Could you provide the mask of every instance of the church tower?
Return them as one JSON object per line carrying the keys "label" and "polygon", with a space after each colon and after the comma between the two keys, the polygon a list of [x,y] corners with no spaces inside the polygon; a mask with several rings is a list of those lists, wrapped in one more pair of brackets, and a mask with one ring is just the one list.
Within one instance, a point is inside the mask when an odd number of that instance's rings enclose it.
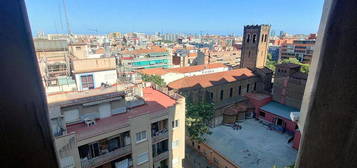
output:
{"label": "church tower", "polygon": [[270,25],[247,25],[249,26],[244,26],[244,32],[242,45],[241,58],[241,62],[240,67],[243,68],[249,68],[253,69],[256,67],[264,67],[266,63],[267,59],[268,47],[270,27]]}

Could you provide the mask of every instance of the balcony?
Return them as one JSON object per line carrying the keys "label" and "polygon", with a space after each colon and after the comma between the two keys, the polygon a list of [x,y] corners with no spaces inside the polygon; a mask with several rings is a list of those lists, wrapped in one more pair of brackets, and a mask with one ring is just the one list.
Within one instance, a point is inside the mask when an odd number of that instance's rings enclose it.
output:
{"label": "balcony", "polygon": [[165,151],[167,152],[164,152],[154,157],[154,162],[158,162],[164,160],[164,159],[168,159],[169,157],[169,151]]}
{"label": "balcony", "polygon": [[96,167],[114,160],[126,155],[130,154],[131,152],[131,145],[127,145],[127,146],[120,148],[117,149],[113,151],[96,157],[88,160],[82,160],[81,163],[82,168],[89,168]]}
{"label": "balcony", "polygon": [[168,139],[169,135],[168,137],[168,131],[169,130],[165,129],[164,130],[156,132],[155,131],[152,135],[152,143],[157,143],[163,140]]}
{"label": "balcony", "polygon": [[155,144],[166,139],[168,139],[168,119],[164,119],[164,120],[159,121],[151,124],[151,131],[152,139],[152,143]]}

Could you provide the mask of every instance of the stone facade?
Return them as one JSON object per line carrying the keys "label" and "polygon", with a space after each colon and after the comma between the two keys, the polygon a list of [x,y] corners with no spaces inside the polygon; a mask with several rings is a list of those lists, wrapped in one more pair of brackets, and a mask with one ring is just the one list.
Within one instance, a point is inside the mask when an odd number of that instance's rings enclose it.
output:
{"label": "stone facade", "polygon": [[279,103],[294,107],[300,109],[307,79],[307,74],[300,72],[300,66],[295,64],[280,64],[276,66],[276,69],[272,95],[273,93],[273,100],[279,102]]}
{"label": "stone facade", "polygon": [[247,68],[264,67],[267,59],[268,47],[270,27],[270,25],[250,25],[244,27],[243,43],[242,44],[241,62],[240,67],[243,68]]}

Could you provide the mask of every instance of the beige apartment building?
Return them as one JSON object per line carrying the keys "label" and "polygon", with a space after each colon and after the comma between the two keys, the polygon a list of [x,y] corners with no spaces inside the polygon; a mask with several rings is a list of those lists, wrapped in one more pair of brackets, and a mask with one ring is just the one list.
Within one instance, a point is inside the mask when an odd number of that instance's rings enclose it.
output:
{"label": "beige apartment building", "polygon": [[92,168],[96,167],[107,168],[181,168],[185,153],[185,98],[172,92],[163,92],[152,88],[130,85],[124,86],[118,85],[112,87],[94,89],[86,91],[80,91],[48,95],[48,99],[51,125],[55,140],[56,148],[61,167]]}
{"label": "beige apartment building", "polygon": [[116,61],[115,57],[108,57],[104,58],[81,59],[72,59],[72,73],[76,81],[77,86],[78,90],[87,90],[96,88],[101,87],[105,85],[112,85],[116,83],[117,83]]}

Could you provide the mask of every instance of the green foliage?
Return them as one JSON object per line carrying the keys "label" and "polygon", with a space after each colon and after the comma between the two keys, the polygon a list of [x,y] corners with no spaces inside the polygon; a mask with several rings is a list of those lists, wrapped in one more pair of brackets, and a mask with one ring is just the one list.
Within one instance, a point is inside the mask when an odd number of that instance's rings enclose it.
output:
{"label": "green foliage", "polygon": [[166,85],[166,84],[162,78],[160,76],[156,75],[147,75],[143,74],[142,76],[142,80],[146,82],[152,82],[156,84],[161,87],[167,86]]}
{"label": "green foliage", "polygon": [[277,61],[273,61],[272,58],[271,52],[270,54],[269,52],[267,57],[268,59],[266,63],[266,67],[272,70],[273,71],[275,71],[275,67],[277,63]]}
{"label": "green foliage", "polygon": [[308,64],[304,64],[300,62],[295,58],[284,59],[278,62],[279,61],[273,61],[272,59],[272,55],[269,53],[268,53],[266,65],[266,67],[272,70],[272,71],[276,71],[275,70],[277,64],[286,63],[291,63],[300,65],[301,67],[300,71],[304,73],[308,73],[309,71],[310,65]]}
{"label": "green foliage", "polygon": [[308,73],[309,71],[310,65],[308,64],[304,64],[300,62],[295,58],[288,58],[290,59],[285,59],[280,62],[283,63],[292,63],[300,65],[301,67],[300,71],[304,73]]}
{"label": "green foliage", "polygon": [[213,119],[214,111],[214,104],[210,103],[202,102],[200,103],[193,104],[191,103],[187,103],[186,106],[186,127],[188,132],[188,136],[194,141],[200,142],[204,142],[205,140],[204,135],[207,134],[212,134],[209,130],[209,125],[208,127],[209,122]]}

